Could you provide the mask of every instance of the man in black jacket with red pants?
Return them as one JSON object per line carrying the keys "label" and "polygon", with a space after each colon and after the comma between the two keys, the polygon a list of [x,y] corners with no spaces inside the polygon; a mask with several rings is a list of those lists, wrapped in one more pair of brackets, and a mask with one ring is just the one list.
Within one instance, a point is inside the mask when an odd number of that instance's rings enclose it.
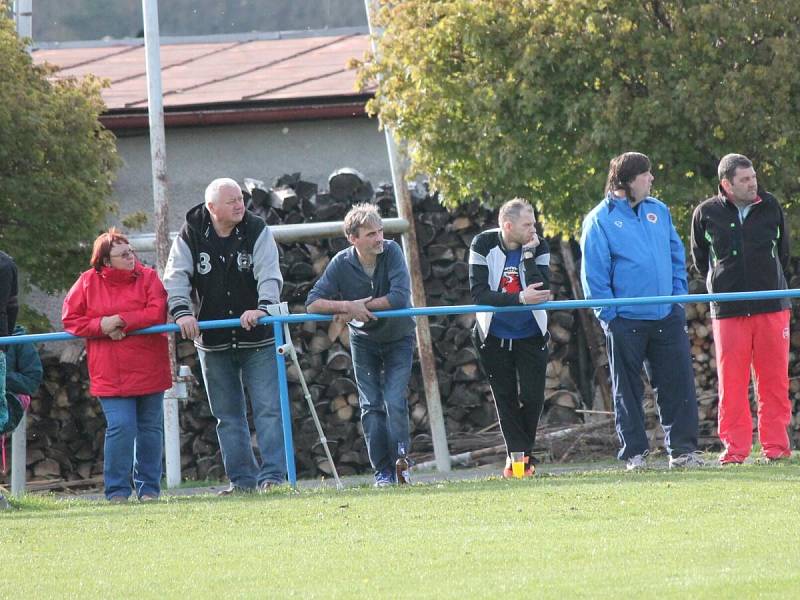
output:
{"label": "man in black jacket with red pants", "polygon": [[[791,416],[791,405],[788,395],[788,370],[790,302],[784,298],[778,299],[711,303],[711,311],[719,384],[718,424],[720,437],[725,449],[719,458],[721,464],[741,464],[749,454],[752,446],[752,420],[749,402],[749,387],[751,367],[754,373],[758,406],[758,430],[763,456],[770,461],[791,456],[787,429]],[[789,259],[789,240],[782,209],[774,196],[758,188],[756,173],[750,160],[740,154],[729,154],[722,158],[718,168],[719,194],[701,203],[693,213],[691,242],[694,265],[706,279],[709,293],[737,292],[786,289],[785,269]]]}

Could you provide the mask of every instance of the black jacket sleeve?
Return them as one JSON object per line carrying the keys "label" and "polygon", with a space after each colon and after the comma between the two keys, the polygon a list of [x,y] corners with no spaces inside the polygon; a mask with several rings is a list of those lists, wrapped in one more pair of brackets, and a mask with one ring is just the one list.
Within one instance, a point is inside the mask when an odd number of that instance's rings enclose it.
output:
{"label": "black jacket sleeve", "polygon": [[520,304],[518,294],[513,294],[491,290],[488,281],[488,267],[484,265],[470,263],[469,268],[470,291],[474,303],[479,305],[498,306],[512,306]]}
{"label": "black jacket sleeve", "polygon": [[786,226],[785,215],[779,204],[778,206],[780,234],[780,243],[778,249],[779,260],[785,273],[789,267],[790,253],[790,239],[788,227]]}
{"label": "black jacket sleeve", "polygon": [[702,218],[702,206],[697,206],[693,213],[691,228],[691,252],[693,263],[695,268],[703,277],[707,276],[709,268],[709,245],[705,235],[705,230]]}
{"label": "black jacket sleeve", "polygon": [[0,336],[6,336],[11,335],[14,329],[18,310],[17,299],[18,290],[17,287],[17,270],[13,260],[7,255],[0,253]]}

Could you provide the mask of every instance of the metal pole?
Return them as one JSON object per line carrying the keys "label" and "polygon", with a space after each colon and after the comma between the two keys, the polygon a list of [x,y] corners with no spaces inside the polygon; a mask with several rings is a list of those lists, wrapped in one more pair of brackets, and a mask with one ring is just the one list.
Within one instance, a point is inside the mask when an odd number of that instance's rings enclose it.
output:
{"label": "metal pole", "polygon": [[294,488],[298,487],[294,459],[294,447],[293,442],[291,409],[288,394],[288,382],[284,355],[279,351],[284,345],[283,323],[277,320],[273,324],[276,359],[280,397],[280,404],[287,472],[289,483]]}
{"label": "metal pole", "polygon": [[14,496],[20,496],[25,493],[26,475],[26,458],[27,414],[25,414],[17,427],[12,434],[11,453],[11,494]]}
{"label": "metal pole", "polygon": [[163,409],[164,415],[165,459],[167,488],[174,488],[180,485],[181,479],[180,446],[180,428],[178,407],[181,400],[186,401],[189,397],[187,383],[191,378],[191,369],[187,366],[182,364],[177,380],[173,382],[173,386],[165,393]]}
{"label": "metal pole", "polygon": [[[416,321],[418,351],[428,412],[429,422],[437,469],[441,472],[450,472],[451,463],[436,371],[436,363],[433,351],[428,318],[419,316]],[[402,237],[404,250],[410,273],[412,298],[414,306],[426,306],[426,301],[421,273],[419,253],[412,207],[405,176],[405,169],[400,160],[398,149],[390,128],[384,127],[398,215],[408,221],[409,227]],[[372,23],[372,11],[373,0],[365,0],[367,16],[373,52],[377,57],[377,48],[374,36],[375,32]]]}
{"label": "metal pole", "polygon": [[[14,4],[14,15],[18,36],[20,38],[32,39],[32,0],[17,0]],[[28,50],[30,53],[30,46]]]}
{"label": "metal pole", "polygon": [[[670,296],[656,296],[583,300],[568,300],[550,301],[537,304],[538,308],[551,311],[624,306],[634,306],[662,304],[723,302],[776,299],[781,298],[800,299],[800,287],[791,289],[707,294],[689,294]],[[485,305],[446,305],[448,306],[418,307],[380,311],[373,313],[379,318],[388,318],[429,315],[437,316],[486,312],[502,313],[530,311],[523,305],[515,305],[502,307]],[[47,343],[70,340],[84,339],[65,332],[42,333],[0,337],[0,345],[16,345],[26,343]],[[334,316],[322,314],[293,313],[259,318],[259,324],[265,325],[279,322],[298,323],[309,321],[331,321]],[[238,318],[217,320],[203,321],[199,322],[200,330],[229,329],[241,326]],[[166,323],[132,331],[127,335],[146,335],[169,332],[178,332],[180,328],[174,323]]]}
{"label": "metal pole", "polygon": [[[276,243],[291,243],[301,241],[317,241],[324,238],[337,238],[343,236],[343,222],[339,221],[329,222],[304,223],[285,225],[271,225],[270,228]],[[155,238],[153,234],[134,234],[127,237],[138,252],[152,252],[155,248]],[[403,233],[408,230],[409,224],[405,219],[397,218],[388,218],[383,220],[384,232],[390,234]],[[178,236],[178,232],[169,233],[171,240]]]}
{"label": "metal pole", "polygon": [[[24,414],[18,426],[12,434],[11,451],[11,494],[16,497],[25,494],[26,480],[27,434],[27,414]],[[18,38],[32,40],[32,0],[17,0],[14,4],[14,15]],[[22,304],[25,285],[21,285],[19,299]],[[30,54],[33,48],[28,43],[26,50]],[[24,273],[18,275],[22,281],[27,279]]]}
{"label": "metal pole", "polygon": [[[142,0],[148,93],[148,110],[152,179],[154,202],[156,264],[159,275],[163,276],[169,252],[168,209],[166,155],[160,58],[160,41],[158,11],[158,0]],[[177,456],[177,468],[174,461],[168,464],[168,487],[172,488],[180,484],[180,427],[173,427],[178,416],[178,398],[180,384],[176,379],[175,335],[169,335],[170,353],[170,365],[173,376],[173,386],[165,395],[163,408],[165,423],[169,425],[165,429],[165,455],[169,457]]]}
{"label": "metal pole", "polygon": [[148,90],[148,109],[154,207],[157,265],[159,274],[163,274],[169,252],[168,217],[166,154],[161,74],[158,11],[158,0],[143,0],[144,28]]}

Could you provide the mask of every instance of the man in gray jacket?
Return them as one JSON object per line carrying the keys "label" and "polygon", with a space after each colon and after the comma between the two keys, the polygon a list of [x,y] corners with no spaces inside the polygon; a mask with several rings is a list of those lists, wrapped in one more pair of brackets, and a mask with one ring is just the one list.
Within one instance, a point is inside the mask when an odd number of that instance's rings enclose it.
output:
{"label": "man in gray jacket", "polygon": [[[185,339],[193,339],[197,348],[211,411],[217,419],[217,433],[226,473],[232,484],[220,494],[242,491],[265,490],[286,480],[286,466],[279,400],[274,342],[272,328],[258,323],[258,319],[267,315],[268,306],[279,302],[282,284],[277,247],[271,232],[263,219],[245,210],[241,188],[233,179],[223,178],[211,182],[205,191],[205,202],[192,208],[187,214],[184,226],[172,245],[164,277],[164,284],[169,296],[169,310]],[[260,468],[252,449],[243,384],[249,395],[261,458]],[[228,319],[238,317],[242,328],[199,330],[198,321]]]}
{"label": "man in gray jacket", "polygon": [[337,319],[348,322],[350,330],[350,344],[361,409],[361,417],[369,458],[374,471],[375,485],[381,487],[395,483],[395,463],[402,449],[409,450],[408,408],[406,394],[412,366],[415,322],[411,317],[385,318],[379,319],[371,312],[410,307],[410,277],[400,247],[392,240],[384,240],[382,220],[373,204],[361,204],[353,207],[344,218],[345,233],[352,246],[339,252],[331,261],[307,297],[306,305],[309,313],[335,314]]}

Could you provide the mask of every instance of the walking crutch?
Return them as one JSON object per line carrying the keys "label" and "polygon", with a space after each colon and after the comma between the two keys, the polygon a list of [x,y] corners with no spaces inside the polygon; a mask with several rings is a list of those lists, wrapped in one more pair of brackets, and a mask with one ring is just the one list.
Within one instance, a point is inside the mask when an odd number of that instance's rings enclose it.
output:
{"label": "walking crutch", "polygon": [[[277,349],[279,354],[289,357],[297,369],[302,390],[307,403],[325,453],[328,461],[331,466],[337,489],[342,491],[343,487],[328,445],[327,440],[318,417],[314,404],[299,363],[289,328],[288,323],[284,322],[283,324],[285,343]],[[289,314],[287,303],[280,303],[280,314]],[[271,310],[269,314],[274,314]]]}

